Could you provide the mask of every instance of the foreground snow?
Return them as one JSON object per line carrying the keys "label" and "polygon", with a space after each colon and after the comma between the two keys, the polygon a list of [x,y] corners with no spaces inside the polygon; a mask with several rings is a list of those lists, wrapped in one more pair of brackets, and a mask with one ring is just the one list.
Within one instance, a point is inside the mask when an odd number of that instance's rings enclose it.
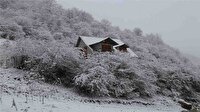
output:
{"label": "foreground snow", "polygon": [[[139,103],[134,103],[130,105],[117,104],[113,103],[110,104],[106,103],[90,103],[86,102],[89,98],[82,97],[74,93],[73,92],[72,90],[54,86],[43,83],[40,83],[36,81],[27,80],[23,77],[27,74],[26,72],[14,69],[4,69],[0,68],[0,112],[17,112],[15,111],[22,112],[180,112],[180,108],[177,104],[170,100],[165,98],[157,98],[153,100],[150,101],[150,103],[154,103],[154,105],[148,105],[146,106]],[[16,109],[15,106],[11,107],[13,104],[13,100],[16,105]],[[113,100],[111,99],[99,99],[102,100]]]}
{"label": "foreground snow", "polygon": [[175,106],[157,106],[150,106],[136,105],[138,104],[133,105],[129,105],[113,104],[97,104],[83,103],[78,101],[68,100],[63,100],[49,99],[45,99],[44,104],[42,102],[39,97],[35,97],[30,99],[29,98],[26,104],[26,98],[22,96],[15,96],[7,95],[3,94],[5,95],[2,98],[2,102],[0,105],[0,112],[15,112],[16,110],[15,106],[11,108],[13,102],[13,98],[15,102],[16,102],[17,110],[21,112],[179,112],[179,109]]}

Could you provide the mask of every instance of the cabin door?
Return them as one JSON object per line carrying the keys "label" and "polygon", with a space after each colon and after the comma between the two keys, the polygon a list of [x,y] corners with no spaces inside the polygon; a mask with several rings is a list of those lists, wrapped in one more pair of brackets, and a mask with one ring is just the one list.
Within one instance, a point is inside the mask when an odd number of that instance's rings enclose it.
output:
{"label": "cabin door", "polygon": [[109,44],[107,44],[103,43],[102,46],[102,52],[111,52],[112,50],[112,46]]}

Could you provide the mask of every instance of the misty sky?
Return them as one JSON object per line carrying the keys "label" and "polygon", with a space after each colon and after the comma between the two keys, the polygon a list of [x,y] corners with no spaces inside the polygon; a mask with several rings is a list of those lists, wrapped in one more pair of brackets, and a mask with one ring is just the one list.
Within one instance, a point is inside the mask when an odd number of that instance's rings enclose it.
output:
{"label": "misty sky", "polygon": [[141,28],[145,33],[159,33],[164,41],[168,44],[178,49],[184,53],[191,54],[200,57],[200,4],[200,0],[57,0],[60,4],[66,8],[70,8],[75,7],[81,10],[88,12],[93,15],[94,18],[99,20],[106,19],[110,21],[114,26],[118,26],[123,29],[123,28],[133,29],[137,27]]}

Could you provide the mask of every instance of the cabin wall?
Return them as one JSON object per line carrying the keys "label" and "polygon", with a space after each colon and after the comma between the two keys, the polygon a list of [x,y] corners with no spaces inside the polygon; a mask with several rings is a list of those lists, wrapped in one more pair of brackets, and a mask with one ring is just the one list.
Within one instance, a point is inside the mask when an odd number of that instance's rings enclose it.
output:
{"label": "cabin wall", "polygon": [[113,45],[105,43],[102,43],[102,52],[112,52],[113,50]]}
{"label": "cabin wall", "polygon": [[91,47],[94,51],[101,52],[112,52],[113,50],[113,46],[117,44],[116,43],[109,39],[107,39],[99,43],[92,45]]}
{"label": "cabin wall", "polygon": [[94,51],[101,52],[102,46],[102,44],[100,43],[96,44],[95,44],[91,46],[91,47]]}
{"label": "cabin wall", "polygon": [[87,45],[87,53],[89,54],[93,53],[93,49],[92,51]]}
{"label": "cabin wall", "polygon": [[127,52],[127,47],[119,46],[121,47],[117,47],[118,50],[123,52]]}
{"label": "cabin wall", "polygon": [[102,49],[101,51],[104,52],[110,52],[114,51],[113,47],[116,45],[118,45],[116,42],[109,38],[105,40],[101,43]]}
{"label": "cabin wall", "polygon": [[93,51],[81,40],[78,47],[79,47],[84,49],[86,46],[87,52],[87,54],[91,54]]}
{"label": "cabin wall", "polygon": [[86,44],[81,40],[78,47],[84,48],[86,45]]}

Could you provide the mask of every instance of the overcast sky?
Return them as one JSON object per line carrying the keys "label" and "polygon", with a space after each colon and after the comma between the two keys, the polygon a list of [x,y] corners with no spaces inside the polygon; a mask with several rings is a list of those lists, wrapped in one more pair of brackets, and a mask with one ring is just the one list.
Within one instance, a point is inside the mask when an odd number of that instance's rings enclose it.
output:
{"label": "overcast sky", "polygon": [[159,33],[162,37],[165,42],[173,47],[177,48],[184,53],[191,54],[200,57],[200,4],[200,0],[57,0],[60,4],[66,8],[70,8],[75,7],[81,10],[88,12],[93,15],[94,18],[99,20],[106,19],[110,21],[114,26],[118,26],[123,29],[125,28],[132,29],[136,27],[140,27],[145,33]]}

